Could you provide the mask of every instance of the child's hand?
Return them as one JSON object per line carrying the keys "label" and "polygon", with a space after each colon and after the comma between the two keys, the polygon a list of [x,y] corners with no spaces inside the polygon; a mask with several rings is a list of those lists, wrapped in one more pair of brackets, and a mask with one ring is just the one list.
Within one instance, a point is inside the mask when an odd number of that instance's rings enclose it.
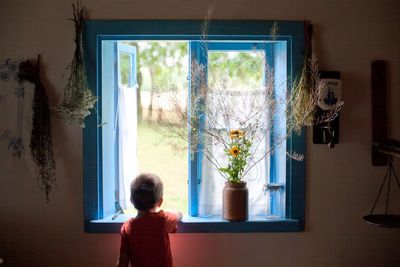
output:
{"label": "child's hand", "polygon": [[181,212],[173,209],[166,209],[168,210],[164,210],[164,211],[172,214],[176,216],[177,217],[177,221],[179,222],[181,221],[183,216]]}

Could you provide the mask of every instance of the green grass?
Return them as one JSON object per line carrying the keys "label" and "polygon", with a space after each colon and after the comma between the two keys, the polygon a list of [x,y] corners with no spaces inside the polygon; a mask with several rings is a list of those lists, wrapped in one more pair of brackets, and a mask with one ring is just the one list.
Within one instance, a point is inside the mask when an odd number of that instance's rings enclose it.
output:
{"label": "green grass", "polygon": [[185,214],[187,213],[188,193],[187,185],[188,173],[188,165],[187,152],[174,151],[168,144],[168,139],[164,137],[159,133],[155,131],[145,122],[138,124],[138,146],[137,150],[138,156],[138,162],[139,172],[151,172],[157,174],[162,180],[164,184],[164,202],[162,206],[163,209],[175,209],[180,211]]}

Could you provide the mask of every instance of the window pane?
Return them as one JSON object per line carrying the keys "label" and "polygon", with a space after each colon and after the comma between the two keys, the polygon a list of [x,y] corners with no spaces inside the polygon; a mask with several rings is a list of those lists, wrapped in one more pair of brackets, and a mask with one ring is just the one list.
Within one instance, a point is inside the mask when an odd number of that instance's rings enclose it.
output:
{"label": "window pane", "polygon": [[264,83],[263,80],[263,73],[265,58],[265,53],[261,51],[222,51],[224,52],[216,51],[209,51],[208,56],[209,71],[208,76],[209,86],[213,88],[234,90],[241,89],[239,90],[248,89],[258,89],[262,87]]}
{"label": "window pane", "polygon": [[[170,102],[171,98],[177,96],[183,108],[186,106],[187,97],[188,53],[187,42],[161,41],[140,41],[135,43],[138,48],[138,78],[140,105],[138,112],[142,115],[138,120],[137,154],[138,172],[152,172],[160,176],[164,184],[164,202],[161,208],[178,210],[187,214],[188,193],[187,188],[188,171],[187,144],[178,138],[166,137],[164,133],[169,130],[187,132],[186,127],[179,128],[182,124],[172,118],[172,114]],[[170,128],[162,129],[152,123],[161,119],[168,121]]]}
{"label": "window pane", "polygon": [[[264,80],[265,52],[261,50],[237,51],[232,50],[228,51],[208,51],[208,81],[210,89],[207,95],[207,102],[206,131],[225,131],[227,136],[230,129],[240,129],[246,131],[246,127],[251,124],[259,126],[258,137],[253,139],[252,152],[253,157],[249,158],[248,167],[259,160],[244,178],[249,190],[249,215],[265,215],[267,208],[267,197],[263,194],[262,189],[267,182],[269,175],[269,157],[262,157],[267,152],[269,136],[267,114],[265,110],[265,84]],[[205,158],[202,163],[202,175],[201,188],[199,194],[199,212],[200,216],[218,215],[222,214],[222,192],[225,181],[215,166]],[[206,140],[209,151],[223,167],[228,166],[227,156],[224,151],[224,145],[219,142],[212,142],[212,140]],[[258,109],[265,113],[256,112]]]}
{"label": "window pane", "polygon": [[130,80],[129,78],[131,74],[131,67],[132,69],[131,61],[131,57],[129,54],[125,53],[121,53],[120,56],[120,77],[121,81],[120,82],[121,84],[126,86],[130,86]]}

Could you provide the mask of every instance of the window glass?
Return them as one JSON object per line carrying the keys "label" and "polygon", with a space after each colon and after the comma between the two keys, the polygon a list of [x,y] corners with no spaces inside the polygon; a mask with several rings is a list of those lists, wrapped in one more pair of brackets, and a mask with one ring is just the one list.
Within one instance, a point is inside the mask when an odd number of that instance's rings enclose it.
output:
{"label": "window glass", "polygon": [[[109,101],[103,101],[103,114],[110,114],[104,118],[105,125],[103,131],[103,158],[107,159],[103,175],[105,181],[115,180],[115,201],[117,209],[123,209],[125,214],[135,215],[136,211],[130,201],[130,182],[141,172],[154,172],[162,178],[164,185],[164,197],[163,208],[179,210],[187,214],[187,188],[188,170],[187,144],[181,140],[165,135],[166,131],[187,131],[186,127],[177,129],[183,125],[177,122],[162,129],[154,123],[165,116],[172,116],[171,106],[169,102],[171,96],[179,96],[181,105],[186,105],[187,97],[187,83],[188,55],[187,42],[149,41],[136,42],[119,40],[121,41],[103,41],[103,49],[108,50],[109,61],[105,55],[103,62],[103,77],[102,86],[104,95],[110,96]],[[113,47],[117,47],[117,58],[118,64],[113,64]],[[115,77],[109,73],[118,73]]]}
{"label": "window glass", "polygon": [[[269,139],[268,121],[265,105],[266,88],[264,79],[266,50],[262,49],[257,50],[244,43],[228,42],[230,43],[217,43],[218,50],[214,50],[214,44],[208,45],[208,54],[207,67],[209,92],[207,96],[207,103],[209,114],[205,120],[206,131],[220,133],[225,131],[227,136],[229,130],[240,129],[246,132],[248,126],[257,124],[261,130],[257,132],[257,137],[253,139],[252,153],[254,157],[250,158],[247,167],[255,165],[244,178],[249,190],[249,216],[262,216],[267,212],[268,200],[262,189],[269,179],[269,156],[262,158],[268,149]],[[207,158],[203,156],[201,184],[199,192],[199,216],[205,216],[222,215],[222,204],[221,197],[225,181],[217,169]],[[223,166],[228,166],[227,157],[224,152],[225,148],[222,143],[214,143],[210,139],[205,142],[214,158]],[[250,47],[243,51],[236,47]]]}
{"label": "window glass", "polygon": [[208,51],[208,70],[209,68],[208,76],[209,86],[212,88],[217,88],[231,90],[239,90],[260,89],[264,84],[263,78],[264,76],[265,52],[261,51]]}
{"label": "window glass", "polygon": [[120,59],[120,68],[119,70],[121,79],[120,83],[125,86],[129,86],[130,84],[130,77],[132,74],[131,68],[132,68],[131,60],[131,56],[129,54],[125,53],[121,53],[120,56],[119,61]]}
{"label": "window glass", "polygon": [[[116,73],[116,77],[103,75],[103,90],[105,95],[112,95],[115,104],[110,105],[109,101],[103,102],[103,114],[110,114],[109,119],[114,122],[104,128],[103,157],[109,159],[108,169],[104,174],[104,180],[115,180],[115,201],[118,209],[122,208],[125,213],[133,214],[137,213],[130,202],[130,181],[141,172],[152,172],[158,174],[164,182],[164,208],[178,209],[187,215],[188,207],[188,179],[198,179],[198,190],[190,193],[197,195],[198,201],[191,204],[197,206],[199,216],[213,216],[222,214],[222,191],[225,181],[215,166],[204,157],[197,163],[201,169],[200,177],[188,177],[188,157],[187,142],[174,134],[180,132],[187,136],[186,125],[174,120],[173,104],[180,104],[183,111],[187,105],[189,85],[187,81],[189,61],[188,50],[188,42],[156,41],[104,41],[104,47],[117,47],[117,65],[112,64],[112,60],[104,60],[103,69]],[[259,49],[249,49],[245,50],[236,48],[251,47],[251,44],[230,42],[217,44],[218,49],[213,50],[214,44],[210,43],[206,64],[209,92],[207,96],[206,106],[213,120],[206,119],[205,127],[211,131],[228,131],[232,129],[241,129],[256,124],[259,129],[253,141],[252,154],[248,166],[254,165],[245,178],[249,192],[249,215],[264,216],[268,211],[272,203],[263,189],[270,181],[270,155],[264,156],[270,148],[271,127],[266,110],[266,83],[265,79],[267,51],[263,43]],[[224,167],[228,162],[222,144],[212,144],[212,140],[206,140],[209,151]],[[159,120],[165,121],[168,125],[160,126]],[[110,54],[116,49],[110,49]]]}

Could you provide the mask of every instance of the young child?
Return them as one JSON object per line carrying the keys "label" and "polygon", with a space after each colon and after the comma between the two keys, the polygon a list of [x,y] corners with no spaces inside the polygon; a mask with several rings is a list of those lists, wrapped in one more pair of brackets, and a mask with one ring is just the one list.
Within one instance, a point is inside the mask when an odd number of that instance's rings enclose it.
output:
{"label": "young child", "polygon": [[121,239],[120,254],[117,263],[117,267],[126,267],[130,264],[134,267],[171,267],[173,266],[168,233],[172,233],[176,232],[178,223],[182,217],[181,212],[168,212],[158,209],[161,205],[163,201],[163,185],[161,180],[157,175],[149,173],[144,173],[135,178],[131,184],[131,202],[138,211],[137,216],[126,221],[121,228]]}

